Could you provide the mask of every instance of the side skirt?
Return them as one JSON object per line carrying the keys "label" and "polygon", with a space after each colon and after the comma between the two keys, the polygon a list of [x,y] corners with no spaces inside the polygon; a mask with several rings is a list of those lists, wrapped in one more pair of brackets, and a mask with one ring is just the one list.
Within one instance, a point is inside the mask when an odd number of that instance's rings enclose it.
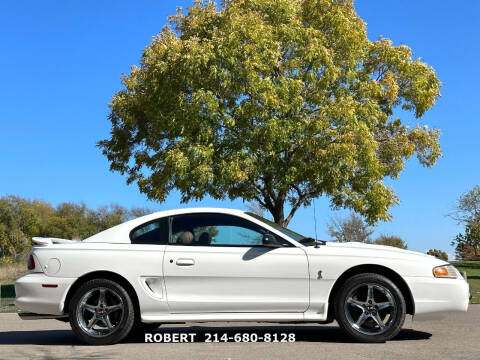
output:
{"label": "side skirt", "polygon": [[324,317],[317,314],[312,314],[306,313],[200,313],[178,314],[141,315],[142,322],[147,323],[153,323],[158,322],[162,323],[185,322],[250,322],[284,322],[288,323],[297,322],[301,323],[308,322],[322,323],[326,320]]}
{"label": "side skirt", "polygon": [[24,320],[30,320],[51,319],[56,319],[64,321],[68,321],[68,315],[60,315],[40,314],[24,312],[19,312],[18,314],[21,319]]}

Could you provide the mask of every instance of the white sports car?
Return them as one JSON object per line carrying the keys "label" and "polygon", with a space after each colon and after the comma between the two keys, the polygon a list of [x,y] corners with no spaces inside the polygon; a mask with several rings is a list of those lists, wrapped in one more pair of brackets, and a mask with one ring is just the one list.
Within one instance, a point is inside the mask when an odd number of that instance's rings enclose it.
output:
{"label": "white sports car", "polygon": [[30,273],[15,282],[16,304],[22,311],[19,315],[24,319],[57,318],[69,321],[74,332],[83,342],[91,344],[110,344],[118,342],[133,332],[150,331],[164,323],[226,321],[286,322],[326,323],[335,320],[352,338],[366,342],[382,342],[392,338],[400,331],[407,313],[419,317],[435,313],[467,310],[469,299],[469,286],[460,273],[449,263],[424,254],[390,247],[357,243],[333,243],[317,242],[250,213],[226,209],[184,209],[156,213],[123,223],[79,242],[49,238],[35,238],[28,265]]}

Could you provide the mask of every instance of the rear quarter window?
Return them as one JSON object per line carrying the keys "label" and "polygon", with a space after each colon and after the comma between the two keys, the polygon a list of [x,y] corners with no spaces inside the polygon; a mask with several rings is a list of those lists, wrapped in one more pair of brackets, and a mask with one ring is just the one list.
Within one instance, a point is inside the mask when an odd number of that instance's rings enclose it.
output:
{"label": "rear quarter window", "polygon": [[130,234],[130,239],[132,244],[142,244],[159,245],[163,245],[168,243],[169,232],[168,225],[168,218],[161,218],[141,225],[132,230]]}

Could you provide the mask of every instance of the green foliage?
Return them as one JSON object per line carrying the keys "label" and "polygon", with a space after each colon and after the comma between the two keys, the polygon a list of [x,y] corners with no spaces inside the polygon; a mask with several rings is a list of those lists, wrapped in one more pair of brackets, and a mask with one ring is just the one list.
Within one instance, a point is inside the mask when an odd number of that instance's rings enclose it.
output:
{"label": "green foliage", "polygon": [[474,273],[476,276],[477,274],[480,281],[480,261],[454,261],[456,262],[452,262],[459,270],[459,268],[466,269],[476,269]]}
{"label": "green foliage", "polygon": [[0,258],[2,262],[8,262],[7,258],[16,259],[24,255],[30,248],[31,244],[30,239],[34,236],[54,237],[78,240],[83,239],[132,218],[144,215],[152,211],[146,209],[136,208],[128,210],[118,205],[105,206],[96,210],[88,209],[85,204],[62,203],[55,207],[43,201],[23,199],[17,196],[10,195],[0,198]]}
{"label": "green foliage", "polygon": [[372,243],[379,245],[383,245],[395,247],[403,249],[407,249],[408,247],[407,245],[400,237],[392,235],[386,235],[382,234]]}
{"label": "green foliage", "polygon": [[435,249],[429,249],[427,252],[428,255],[434,256],[438,258],[442,259],[446,261],[448,261],[448,254],[445,252],[441,250]]}
{"label": "green foliage", "polygon": [[354,213],[350,213],[349,218],[331,218],[328,227],[329,235],[339,242],[359,242],[370,243],[371,241],[370,237],[373,231],[363,219],[359,216]]}
{"label": "green foliage", "polygon": [[15,196],[7,196],[0,198],[0,256],[6,256],[17,257],[17,255],[24,253],[30,246],[30,242],[27,234],[39,232],[41,227],[39,219],[36,215],[34,209],[37,204],[30,206],[25,206],[27,201]]}
{"label": "green foliage", "polygon": [[2,256],[4,257],[0,257],[0,266],[4,266],[13,265],[15,262],[15,260],[11,257]]}
{"label": "green foliage", "polygon": [[480,222],[478,218],[475,222],[473,220],[466,225],[464,234],[458,234],[454,239],[451,244],[452,246],[456,246],[456,254],[457,258],[464,260],[480,260]]}
{"label": "green foliage", "polygon": [[459,271],[465,271],[467,274],[467,279],[470,286],[470,293],[472,296],[470,303],[475,304],[480,304],[480,261],[460,261],[452,263]]}
{"label": "green foliage", "polygon": [[[398,178],[408,158],[415,154],[423,166],[432,166],[441,155],[438,131],[420,125],[410,128],[399,117],[411,110],[418,119],[434,105],[441,85],[432,68],[418,59],[413,59],[411,50],[405,45],[395,46],[385,37],[372,42],[367,38],[366,25],[356,13],[352,1],[324,0],[224,0],[220,8],[213,2],[196,0],[194,5],[170,18],[173,28],[166,26],[143,52],[139,67],[133,66],[129,75],[122,77],[124,88],[115,94],[110,105],[111,137],[98,144],[110,162],[111,170],[126,174],[128,183],[136,182],[140,190],[151,199],[163,201],[172,189],[179,189],[184,202],[209,195],[216,199],[237,198],[257,202],[271,213],[276,223],[286,226],[299,207],[309,205],[314,197],[329,196],[333,208],[350,208],[364,216],[370,224],[391,218],[388,209],[398,201],[392,189],[383,183],[385,177]],[[290,212],[286,215],[283,208],[288,205]]]}

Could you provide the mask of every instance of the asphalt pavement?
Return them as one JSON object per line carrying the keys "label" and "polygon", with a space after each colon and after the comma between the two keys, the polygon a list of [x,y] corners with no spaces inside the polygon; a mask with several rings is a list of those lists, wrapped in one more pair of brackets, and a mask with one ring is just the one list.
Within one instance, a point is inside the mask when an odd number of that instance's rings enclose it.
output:
{"label": "asphalt pavement", "polygon": [[304,359],[370,359],[419,359],[423,360],[432,359],[480,359],[480,305],[471,305],[468,313],[453,313],[441,320],[422,322],[407,319],[404,328],[394,340],[381,344],[361,344],[351,342],[335,324],[324,325],[300,324],[291,325],[252,323],[211,323],[162,326],[152,333],[151,340],[162,342],[146,343],[143,337],[112,346],[85,346],[78,342],[68,324],[53,320],[37,320],[23,321],[15,314],[0,314],[0,359],[127,359],[131,360],[150,359]]}

